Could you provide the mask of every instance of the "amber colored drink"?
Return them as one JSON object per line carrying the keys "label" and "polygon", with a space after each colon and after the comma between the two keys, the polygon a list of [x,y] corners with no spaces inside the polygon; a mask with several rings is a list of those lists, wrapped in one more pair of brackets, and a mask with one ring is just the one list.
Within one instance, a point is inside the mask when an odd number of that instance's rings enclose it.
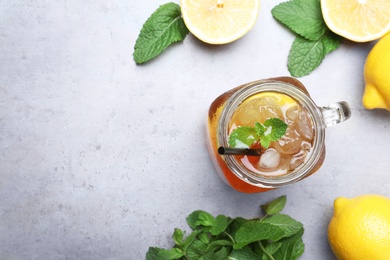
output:
{"label": "amber colored drink", "polygon": [[266,149],[261,147],[257,144],[251,147],[253,149],[261,149],[261,156],[249,156],[247,155],[239,156],[235,159],[254,174],[266,176],[278,176],[290,173],[302,164],[310,153],[312,149],[314,138],[314,131],[312,119],[306,109],[294,99],[285,94],[277,92],[263,92],[254,95],[246,99],[238,106],[231,119],[229,125],[229,134],[236,128],[242,126],[253,126],[257,122],[264,122],[270,118],[278,118],[284,121],[288,126],[285,135],[279,140],[271,143],[270,147]]}
{"label": "amber colored drink", "polygon": [[[264,192],[302,179],[317,171],[322,164],[325,156],[324,135],[322,120],[313,118],[313,113],[317,108],[312,101],[306,89],[298,80],[288,77],[263,80],[242,85],[219,96],[210,106],[208,117],[209,147],[211,157],[222,180],[233,188],[241,192],[248,193]],[[234,129],[240,126],[254,126],[255,122],[263,123],[269,118],[277,117],[288,124],[287,132],[280,140],[273,142],[268,149],[259,146],[250,148],[261,149],[261,156],[239,155],[218,155],[218,147],[226,146],[229,135]],[[252,91],[253,93],[242,95],[240,93],[264,84],[271,84],[263,90],[260,86],[258,91]],[[307,104],[302,104],[301,96],[311,102],[310,112],[307,108]],[[298,99],[292,96],[289,89],[300,92]],[[272,90],[275,85],[276,90]]]}

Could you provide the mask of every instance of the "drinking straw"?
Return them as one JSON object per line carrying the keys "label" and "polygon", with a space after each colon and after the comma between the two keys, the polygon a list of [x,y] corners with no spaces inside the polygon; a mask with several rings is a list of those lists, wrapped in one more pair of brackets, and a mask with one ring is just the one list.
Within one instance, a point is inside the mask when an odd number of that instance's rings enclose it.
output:
{"label": "drinking straw", "polygon": [[218,153],[221,155],[243,155],[256,156],[260,156],[261,154],[261,150],[259,149],[240,148],[237,148],[223,147],[222,146],[218,148]]}

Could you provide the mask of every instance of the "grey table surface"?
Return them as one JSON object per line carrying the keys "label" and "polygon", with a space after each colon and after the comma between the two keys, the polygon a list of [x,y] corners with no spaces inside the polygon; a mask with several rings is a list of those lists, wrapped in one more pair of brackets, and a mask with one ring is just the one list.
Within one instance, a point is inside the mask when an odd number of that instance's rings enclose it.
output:
{"label": "grey table surface", "polygon": [[132,56],[134,45],[144,21],[164,1],[40,0],[1,0],[0,6],[0,259],[143,259],[149,246],[170,247],[173,228],[178,227],[188,230],[185,217],[194,210],[202,209],[211,213],[251,218],[261,214],[259,206],[281,195],[287,195],[287,205],[284,212],[301,221],[305,227],[305,252],[301,259],[335,259],[327,242],[327,227],[333,212],[333,200],[340,196],[352,197],[363,194],[374,193],[390,196],[389,167],[390,111],[364,109],[361,102],[364,89],[363,68],[366,57],[373,44],[344,41],[338,49],[327,56],[318,69],[301,79],[319,106],[346,99],[352,109],[352,118],[342,124],[328,128],[326,138],[327,156],[322,168],[314,175],[296,184],[266,193],[249,195],[234,191],[219,179],[210,160],[205,143],[206,137],[205,125],[208,106],[220,94],[238,85],[258,79],[287,75],[287,56],[295,36],[274,20],[269,11],[280,1],[262,1],[258,20],[253,30],[236,42],[221,46],[205,45],[189,34],[184,42],[173,45],[156,59],[142,66],[136,66]]}

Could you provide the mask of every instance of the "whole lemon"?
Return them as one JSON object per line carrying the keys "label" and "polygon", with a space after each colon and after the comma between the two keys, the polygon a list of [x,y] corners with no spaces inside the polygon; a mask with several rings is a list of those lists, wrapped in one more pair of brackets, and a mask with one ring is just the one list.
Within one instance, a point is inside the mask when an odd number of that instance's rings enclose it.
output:
{"label": "whole lemon", "polygon": [[369,109],[380,108],[385,109],[390,111],[390,41],[390,32],[376,43],[368,55],[366,61],[364,69],[365,90],[363,97],[363,104],[365,108]]}
{"label": "whole lemon", "polygon": [[354,260],[386,260],[390,259],[390,199],[383,196],[370,194],[360,196],[350,199],[342,197],[337,198],[334,202],[334,214],[328,228],[328,239],[331,247],[334,253],[339,260],[343,259]]}

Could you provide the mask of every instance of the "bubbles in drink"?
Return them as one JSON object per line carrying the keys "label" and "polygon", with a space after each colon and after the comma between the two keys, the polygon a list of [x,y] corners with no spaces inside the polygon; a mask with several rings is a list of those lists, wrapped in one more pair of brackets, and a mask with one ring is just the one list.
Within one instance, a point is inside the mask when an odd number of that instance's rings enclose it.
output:
{"label": "bubbles in drink", "polygon": [[242,126],[254,126],[255,122],[263,123],[270,118],[279,118],[288,124],[285,135],[277,141],[271,143],[268,149],[262,148],[265,152],[259,157],[248,158],[244,161],[238,157],[243,165],[251,171],[257,174],[270,177],[287,174],[302,166],[307,159],[311,151],[314,140],[314,131],[313,122],[307,111],[294,99],[283,93],[271,92],[264,92],[254,95],[242,102],[234,113],[230,122],[230,129]]}

